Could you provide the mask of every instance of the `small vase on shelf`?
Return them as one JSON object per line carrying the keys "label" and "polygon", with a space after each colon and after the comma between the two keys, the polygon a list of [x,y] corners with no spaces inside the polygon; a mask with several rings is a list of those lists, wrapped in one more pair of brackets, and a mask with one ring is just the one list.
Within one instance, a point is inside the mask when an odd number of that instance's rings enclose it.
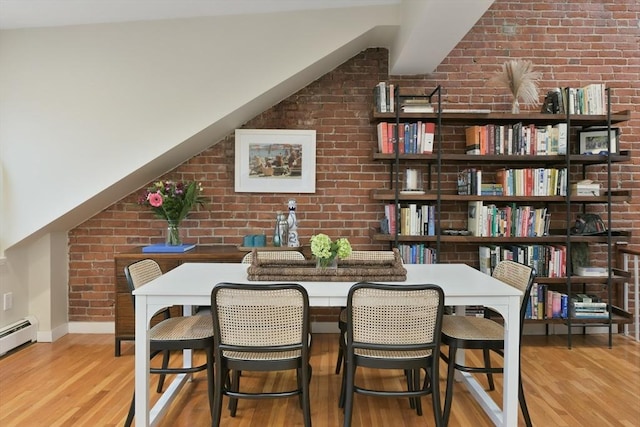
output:
{"label": "small vase on shelf", "polygon": [[518,99],[517,98],[512,101],[511,113],[514,114],[519,114],[520,112],[520,107]]}
{"label": "small vase on shelf", "polygon": [[169,220],[168,223],[167,233],[166,238],[166,242],[165,242],[167,246],[178,246],[182,244],[180,233],[179,225],[179,221],[173,221]]}

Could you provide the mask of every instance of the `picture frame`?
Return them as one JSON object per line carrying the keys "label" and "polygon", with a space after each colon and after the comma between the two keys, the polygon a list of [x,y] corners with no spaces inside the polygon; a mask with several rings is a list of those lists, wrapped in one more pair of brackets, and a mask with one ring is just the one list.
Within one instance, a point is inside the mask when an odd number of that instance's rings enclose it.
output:
{"label": "picture frame", "polygon": [[235,192],[285,193],[314,193],[316,177],[316,130],[258,129],[235,129]]}
{"label": "picture frame", "polygon": [[[605,154],[609,152],[609,148],[607,142],[607,128],[601,128],[595,129],[591,129],[582,131],[579,132],[580,150],[580,154]],[[619,128],[610,128],[610,142],[611,148],[610,153],[613,154],[617,153],[619,138]]]}

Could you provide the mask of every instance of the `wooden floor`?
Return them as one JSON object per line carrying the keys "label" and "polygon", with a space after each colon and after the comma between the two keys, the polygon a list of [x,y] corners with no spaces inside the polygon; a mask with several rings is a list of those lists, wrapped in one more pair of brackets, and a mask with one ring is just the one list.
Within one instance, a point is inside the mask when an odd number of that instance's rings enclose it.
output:
{"label": "wooden floor", "polygon": [[[113,337],[109,335],[81,335],[69,334],[54,343],[35,343],[0,358],[0,427],[71,426],[114,426],[123,424],[133,391],[133,345],[123,344],[123,356],[113,357]],[[608,348],[606,335],[574,336],[574,346],[570,351],[563,336],[529,336],[524,338],[523,357],[524,386],[534,426],[640,426],[640,345],[629,338],[615,335],[613,348]],[[319,334],[314,336],[312,355],[313,376],[311,387],[313,424],[317,427],[342,425],[343,413],[337,407],[340,376],[334,374],[337,346],[337,335]],[[430,397],[423,399],[424,415],[419,418],[404,399],[375,398],[357,395],[355,399],[353,425],[366,427],[433,425]],[[230,418],[225,407],[221,426],[302,426],[302,415],[295,398],[275,400],[240,401],[236,418]],[[183,390],[179,399],[159,425],[177,427],[210,426],[210,415],[207,406],[206,375],[199,373],[194,381]],[[491,422],[460,384],[456,384],[450,426],[490,426]],[[255,389],[290,385],[294,378],[289,373],[261,374],[244,373],[242,385]],[[401,372],[388,372],[380,375],[369,372],[360,379],[370,386],[397,387],[403,379]],[[501,402],[500,392],[494,392],[496,401]]]}

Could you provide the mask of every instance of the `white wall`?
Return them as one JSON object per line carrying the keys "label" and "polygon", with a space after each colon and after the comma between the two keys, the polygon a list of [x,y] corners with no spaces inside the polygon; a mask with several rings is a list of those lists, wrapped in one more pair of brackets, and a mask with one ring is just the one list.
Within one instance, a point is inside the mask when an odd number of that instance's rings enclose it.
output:
{"label": "white wall", "polygon": [[[0,116],[2,120],[0,143],[4,173],[2,237],[0,248],[5,249],[58,219],[182,143],[327,57],[393,17],[386,8],[363,9],[195,19],[0,31]],[[265,100],[267,108],[313,80],[307,80],[275,97]],[[180,151],[185,160],[216,141],[209,140],[203,145]],[[316,72],[316,78],[330,70],[325,68]],[[166,170],[183,161],[177,158]],[[355,50],[341,60],[345,60],[359,52]],[[111,198],[102,205],[107,206],[115,200]],[[132,188],[126,188],[121,194],[126,195]]]}
{"label": "white wall", "polygon": [[38,316],[41,333],[54,339],[64,328],[67,317],[67,231],[119,199],[218,141],[245,122],[368,47],[385,45],[376,37],[387,36],[397,23],[397,11],[389,6],[236,17],[232,16],[165,21],[0,31],[0,213],[0,254],[7,257],[0,273],[0,293],[14,292],[14,309],[0,314],[0,326],[30,314]]}

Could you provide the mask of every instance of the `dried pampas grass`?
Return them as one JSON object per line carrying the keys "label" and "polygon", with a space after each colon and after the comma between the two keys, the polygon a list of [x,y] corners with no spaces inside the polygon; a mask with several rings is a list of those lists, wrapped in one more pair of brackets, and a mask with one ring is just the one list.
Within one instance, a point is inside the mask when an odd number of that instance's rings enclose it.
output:
{"label": "dried pampas grass", "polygon": [[489,83],[509,89],[513,97],[513,112],[519,112],[518,101],[520,98],[525,105],[537,106],[539,104],[538,87],[538,82],[541,77],[541,73],[537,71],[533,71],[533,66],[530,60],[511,60],[506,62],[502,66],[502,70],[496,73],[489,81]]}

